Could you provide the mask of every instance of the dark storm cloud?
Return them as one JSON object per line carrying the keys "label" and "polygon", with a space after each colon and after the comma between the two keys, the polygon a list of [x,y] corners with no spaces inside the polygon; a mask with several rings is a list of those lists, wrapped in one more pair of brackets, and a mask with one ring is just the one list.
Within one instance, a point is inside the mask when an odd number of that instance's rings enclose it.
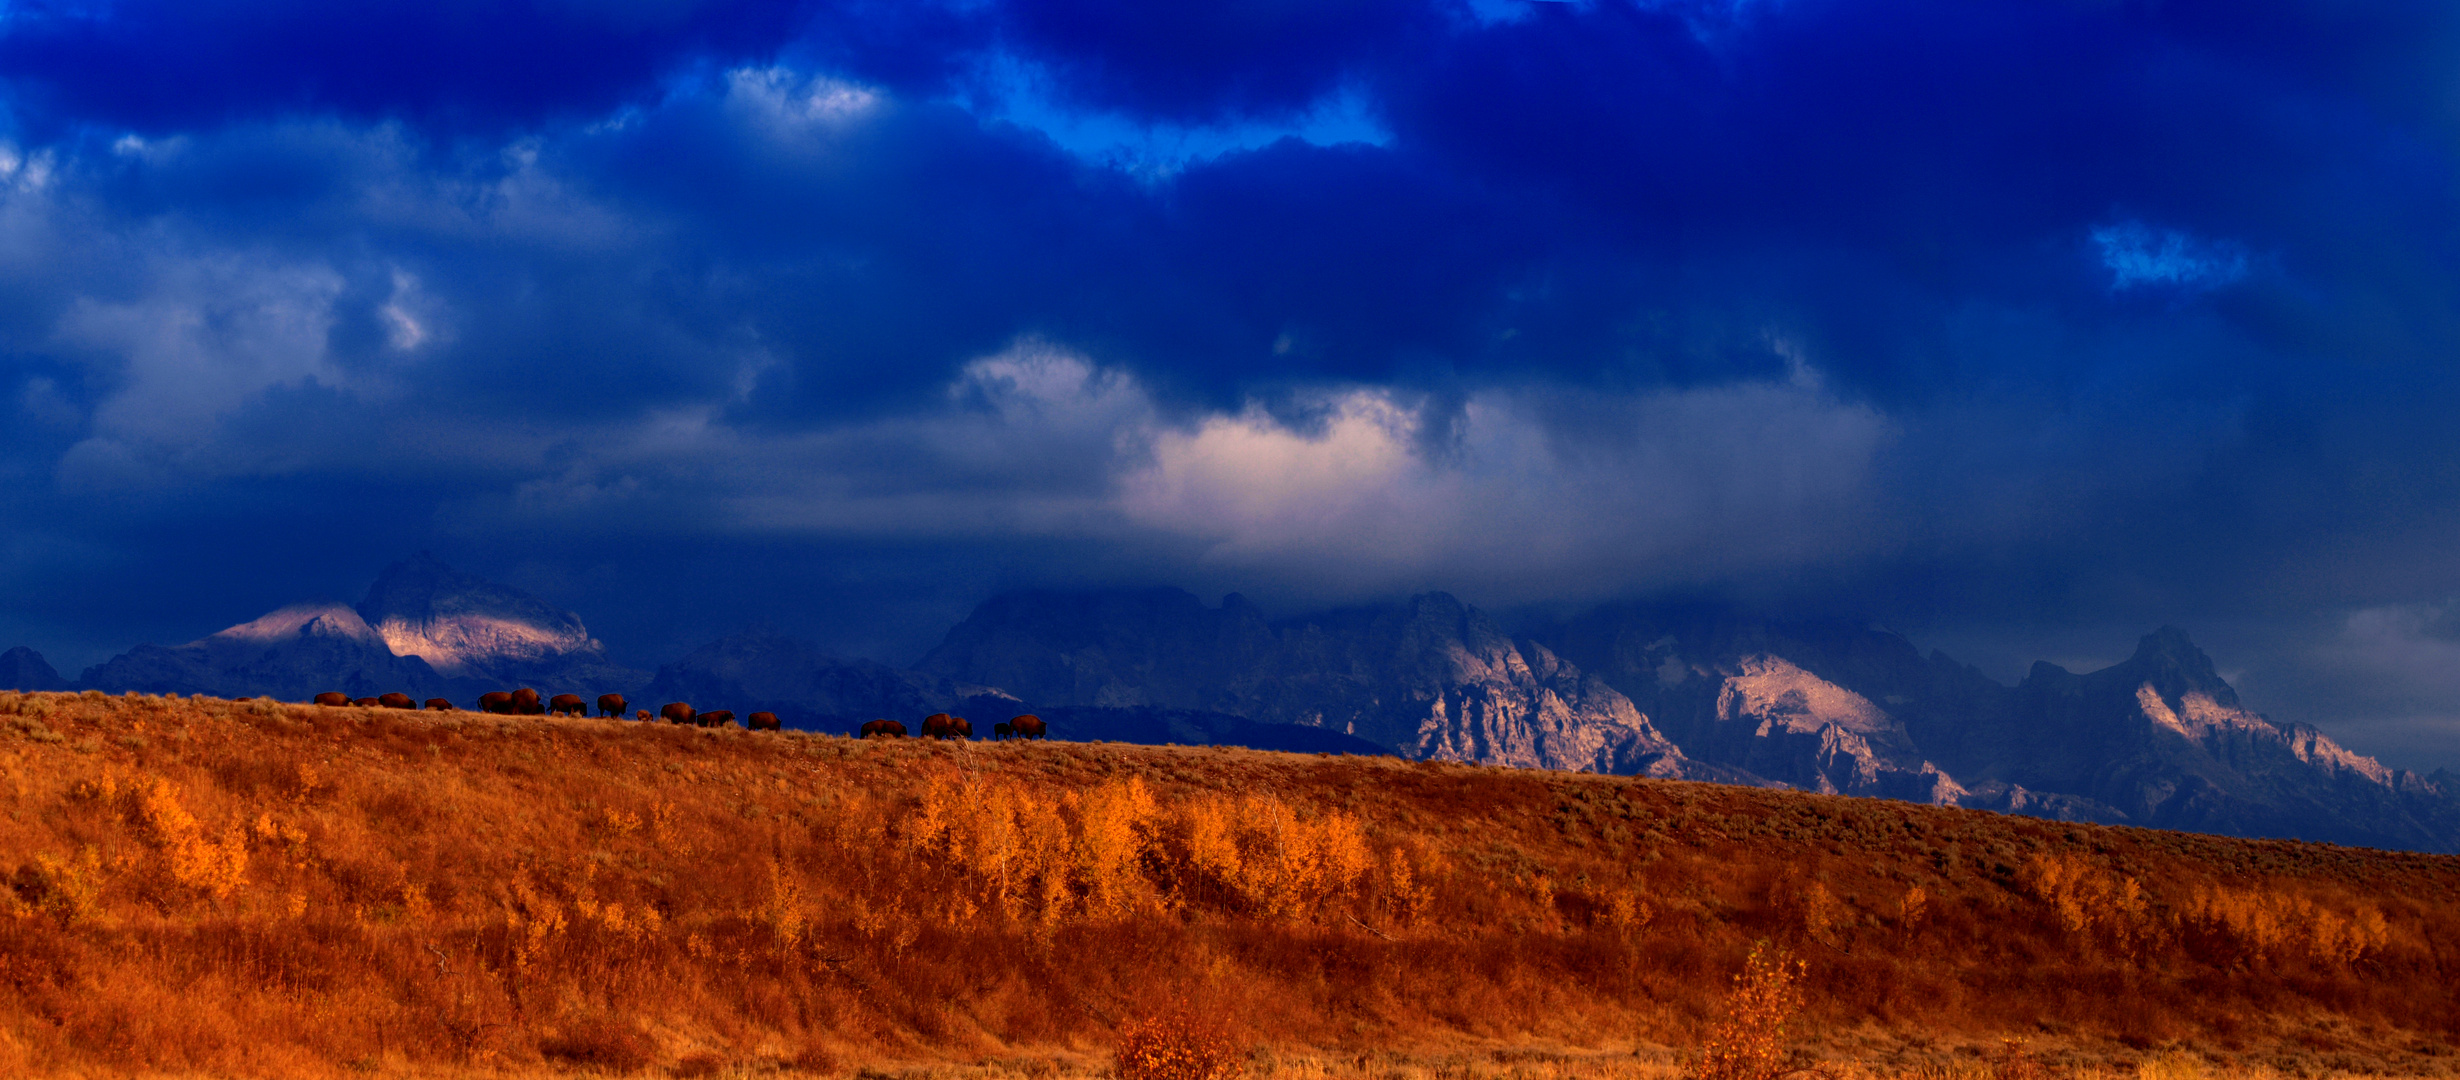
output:
{"label": "dark storm cloud", "polygon": [[1404,0],[1268,0],[1239,4],[1143,4],[1128,0],[1023,0],[1005,6],[1003,41],[1056,71],[1069,99],[1080,104],[1178,120],[1217,121],[1301,112],[1348,80],[1366,76],[1371,68],[1406,60],[1404,53],[1435,44],[1451,19],[1438,6]]}
{"label": "dark storm cloud", "polygon": [[505,4],[387,0],[337,5],[290,0],[211,5],[164,0],[108,0],[98,3],[17,0],[7,10],[0,60],[23,118],[39,129],[80,120],[158,134],[288,111],[329,112],[361,119],[404,118],[423,123],[487,128],[585,116],[637,101],[676,65],[702,58],[728,60],[771,50],[800,21],[800,4],[717,0],[614,0],[604,3],[534,2]]}
{"label": "dark storm cloud", "polygon": [[2087,631],[2201,621],[2265,666],[2246,680],[2260,708],[2363,726],[2336,702],[2371,701],[2385,745],[2416,756],[2443,686],[2363,657],[2436,657],[2460,575],[2451,357],[2460,343],[2453,10],[2442,4],[1513,3],[1118,4],[1081,0],[929,4],[180,4],[11,4],[0,17],[0,586],[0,631],[84,663],[139,639],[184,639],[309,593],[350,597],[376,567],[422,545],[578,609],[621,651],[651,662],[758,618],[900,662],[982,593],[1009,585],[1168,581],[1304,604],[1440,586],[1497,605],[1678,591],[1823,612],[1862,612],[1980,648],[2034,634],[2080,656]]}

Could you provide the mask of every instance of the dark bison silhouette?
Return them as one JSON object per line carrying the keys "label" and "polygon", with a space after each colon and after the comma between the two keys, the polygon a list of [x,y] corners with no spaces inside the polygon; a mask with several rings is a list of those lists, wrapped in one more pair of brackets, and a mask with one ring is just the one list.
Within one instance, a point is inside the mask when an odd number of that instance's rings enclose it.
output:
{"label": "dark bison silhouette", "polygon": [[905,737],[909,732],[901,722],[885,719],[875,719],[862,725],[859,734],[861,738],[884,737]]}
{"label": "dark bison silhouette", "polygon": [[731,710],[715,710],[696,714],[696,721],[700,726],[709,727],[725,727],[733,725],[736,716]]}
{"label": "dark bison silhouette", "polygon": [[534,689],[523,688],[512,691],[512,701],[515,712],[521,715],[543,715],[545,710],[538,692]]}
{"label": "dark bison silhouette", "polygon": [[1022,739],[1044,739],[1047,729],[1045,721],[1037,715],[1025,714],[1013,717],[1006,725],[1011,728],[1015,737]]}
{"label": "dark bison silhouette", "polygon": [[643,709],[636,711],[635,719],[639,722],[648,722],[655,719],[649,711]]}
{"label": "dark bison silhouette", "polygon": [[675,724],[688,724],[694,721],[696,712],[690,704],[682,702],[672,702],[663,706],[659,715],[662,720]]}
{"label": "dark bison silhouette", "polygon": [[324,692],[316,695],[313,700],[314,704],[322,706],[345,707],[351,705],[351,700],[347,695],[337,692]]}
{"label": "dark bison silhouette", "polygon": [[1000,741],[1014,736],[1012,723],[1003,721],[995,723],[993,730],[993,741]]}
{"label": "dark bison silhouette", "polygon": [[550,711],[556,715],[582,716],[587,714],[587,703],[578,695],[568,693],[556,695],[548,701]]}
{"label": "dark bison silhouette", "polygon": [[943,739],[969,739],[973,737],[972,727],[967,719],[943,713],[935,713],[923,720],[923,733],[925,737]]}
{"label": "dark bison silhouette", "polygon": [[482,694],[478,700],[480,711],[493,714],[511,714],[516,711],[513,704],[513,695],[508,692],[498,691]]}
{"label": "dark bison silhouette", "polygon": [[381,707],[391,709],[414,709],[418,707],[412,698],[403,693],[395,692],[381,695],[376,700]]}
{"label": "dark bison silhouette", "polygon": [[628,703],[624,697],[618,694],[605,694],[596,699],[600,717],[621,717],[627,712]]}
{"label": "dark bison silhouette", "polygon": [[372,708],[379,707],[379,699],[375,697],[360,697],[352,700],[351,704],[358,707],[367,708]]}
{"label": "dark bison silhouette", "polygon": [[456,707],[448,698],[430,698],[425,701],[424,709],[435,711],[458,711]]}
{"label": "dark bison silhouette", "polygon": [[750,714],[746,719],[747,725],[751,730],[760,731],[779,731],[783,729],[778,717],[773,712],[765,711],[757,711]]}

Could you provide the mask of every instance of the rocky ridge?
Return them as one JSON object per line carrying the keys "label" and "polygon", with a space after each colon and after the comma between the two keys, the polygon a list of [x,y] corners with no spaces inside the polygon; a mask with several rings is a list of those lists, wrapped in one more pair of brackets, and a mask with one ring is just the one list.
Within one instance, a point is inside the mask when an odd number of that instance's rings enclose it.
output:
{"label": "rocky ridge", "polygon": [[1328,729],[1359,738],[1406,757],[1667,776],[1697,775],[1676,747],[1621,695],[1532,640],[1514,638],[1487,616],[1442,593],[1425,594],[1398,606],[1350,609],[1277,625],[1235,593],[1214,609],[1180,590],[1146,590],[1130,593],[1018,593],[985,603],[916,666],[926,674],[1000,686],[1033,706],[1148,707],[1213,711],[1268,722]]}
{"label": "rocky ridge", "polygon": [[647,681],[647,673],[613,664],[576,614],[558,609],[522,591],[455,570],[425,551],[384,569],[355,609],[395,655],[421,659],[442,676],[462,683],[492,687],[530,683],[604,686],[612,690],[635,690]]}
{"label": "rocky ridge", "polygon": [[2079,820],[2431,850],[2460,850],[2460,803],[2450,779],[2391,770],[2306,725],[2274,721],[2245,709],[2202,652],[2173,627],[2147,635],[2130,661],[2081,676],[2044,664],[2013,688],[1879,627],[1753,619],[1717,609],[1609,606],[1517,636],[1446,593],[1277,621],[1234,594],[1214,608],[1177,589],[1128,592],[1016,593],[986,602],[916,666],[929,675],[1004,687],[1035,708],[1123,706],[1199,710],[1343,732],[1405,757],[1758,783]]}
{"label": "rocky ridge", "polygon": [[[338,691],[358,698],[399,690],[419,699],[439,695],[469,704],[480,693],[520,684],[634,693],[648,681],[647,673],[612,664],[578,618],[514,589],[462,573],[423,553],[386,568],[357,606],[325,601],[291,605],[180,646],[142,645],[86,670],[75,686],[103,690],[305,700],[320,692]],[[29,649],[18,668],[50,667]]]}
{"label": "rocky ridge", "polygon": [[[2088,821],[2440,851],[2460,850],[2460,778],[2392,770],[2313,729],[2251,713],[2184,633],[2168,627],[2145,637],[2129,661],[2083,675],[2042,663],[2012,688],[1879,627],[1759,619],[1686,606],[1612,605],[1518,633],[1445,593],[1276,620],[1234,593],[1214,607],[1179,589],[1009,593],[984,602],[911,669],[835,655],[766,629],[728,636],[648,674],[614,665],[575,615],[420,556],[386,569],[361,605],[298,604],[178,647],[142,646],[86,671],[76,685],[103,689],[300,699],[333,688],[358,697],[390,689],[463,698],[512,684],[771,710],[795,726],[845,730],[872,716],[1037,711],[1086,728],[1073,736],[1378,750],[1404,757],[1763,784]],[[42,657],[21,648],[0,655],[0,686],[66,688]]]}
{"label": "rocky ridge", "polygon": [[241,697],[267,695],[288,700],[306,700],[317,693],[334,690],[360,697],[400,690],[418,696],[447,693],[450,684],[423,660],[393,654],[381,636],[349,606],[328,602],[291,605],[181,646],[142,645],[84,672],[80,685],[107,690]]}

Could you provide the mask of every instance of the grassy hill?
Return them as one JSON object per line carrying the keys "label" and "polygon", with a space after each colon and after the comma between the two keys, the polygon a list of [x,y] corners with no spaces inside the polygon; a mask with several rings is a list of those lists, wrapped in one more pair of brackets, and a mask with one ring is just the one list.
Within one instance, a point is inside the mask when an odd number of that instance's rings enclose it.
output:
{"label": "grassy hill", "polygon": [[1756,941],[1804,963],[1808,1048],[1850,1072],[1946,1078],[1992,1074],[1980,1051],[2017,1036],[2053,1071],[2447,1072],[2460,1013],[2460,859],[2079,825],[1887,802],[1689,783],[1215,748],[853,740],[589,720],[398,712],[164,697],[0,694],[0,1074],[433,1075],[570,1070],[1036,1077],[1100,1070],[1122,1026],[1180,1005],[1220,1019],[1267,1077],[1397,1080],[1672,1074],[1725,1011],[1727,989]]}

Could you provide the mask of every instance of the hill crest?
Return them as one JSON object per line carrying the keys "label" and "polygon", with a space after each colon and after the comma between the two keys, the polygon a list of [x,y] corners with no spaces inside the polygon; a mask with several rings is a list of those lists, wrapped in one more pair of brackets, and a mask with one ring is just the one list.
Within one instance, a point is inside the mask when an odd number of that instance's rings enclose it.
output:
{"label": "hill crest", "polygon": [[0,866],[0,1073],[145,1069],[270,1076],[482,1066],[523,1071],[630,1053],[623,1068],[704,1063],[837,1074],[882,1062],[1024,1060],[1103,1044],[1156,1001],[1197,1001],[1276,1053],[1550,1045],[1625,1057],[1694,1045],[1751,943],[1764,939],[1806,961],[1813,1027],[1827,1053],[1882,1057],[2021,1034],[2104,1064],[2159,1045],[2276,1062],[2337,1053],[2381,1072],[2433,1073],[2456,1024],[2444,975],[2460,960],[2460,858],[2097,826],[1772,789],[1360,757],[1065,742],[974,744],[707,730],[609,720],[493,717],[91,693],[0,695]]}

